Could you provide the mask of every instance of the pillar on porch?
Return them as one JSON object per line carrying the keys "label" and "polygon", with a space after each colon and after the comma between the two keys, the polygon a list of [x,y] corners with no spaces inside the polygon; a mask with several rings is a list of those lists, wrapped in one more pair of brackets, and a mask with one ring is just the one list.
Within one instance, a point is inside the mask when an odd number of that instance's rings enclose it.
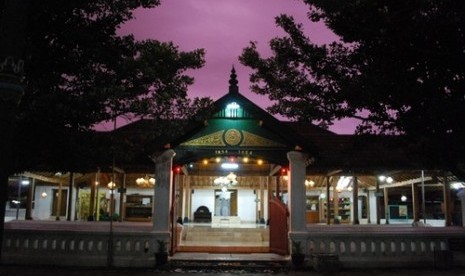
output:
{"label": "pillar on porch", "polygon": [[265,207],[264,202],[265,204],[265,187],[267,187],[267,178],[265,177],[264,179],[262,178],[260,186],[260,223],[264,223],[265,221]]}
{"label": "pillar on porch", "polygon": [[290,224],[289,228],[290,232],[306,232],[306,221],[305,217],[306,209],[306,191],[304,183],[305,182],[306,164],[307,155],[296,151],[292,151],[287,154],[289,162],[289,180],[288,184],[289,200]]}
{"label": "pillar on porch", "polygon": [[447,176],[445,172],[443,172],[443,191],[444,205],[445,225],[446,227],[452,225],[452,218],[451,209],[452,205],[451,204],[450,185],[449,185]]}
{"label": "pillar on porch", "polygon": [[191,176],[187,176],[186,179],[185,185],[184,185],[183,202],[183,222],[189,222],[189,220],[193,219],[191,216],[192,212],[191,211],[191,203],[192,191],[190,182],[191,180]]}
{"label": "pillar on porch", "polygon": [[72,219],[73,210],[75,206],[73,203],[76,202],[75,197],[76,192],[74,192],[75,185],[74,180],[75,182],[74,173],[75,172],[70,172],[68,184],[68,193],[67,210],[66,219],[67,221],[71,221]]}
{"label": "pillar on porch", "polygon": [[355,176],[353,178],[353,191],[352,189],[353,197],[353,219],[352,224],[356,225],[360,224],[359,217],[359,208],[358,189],[359,189],[358,184],[358,178],[359,177]]}
{"label": "pillar on porch", "polygon": [[155,171],[156,184],[154,186],[154,200],[153,207],[154,205],[152,224],[153,222],[153,231],[158,232],[164,232],[169,233],[170,217],[169,218],[170,210],[170,204],[172,184],[172,161],[175,154],[174,150],[168,149],[155,159],[156,170]]}
{"label": "pillar on porch", "polygon": [[457,197],[461,200],[461,206],[462,222],[462,226],[465,226],[465,188],[463,188],[457,193]]}
{"label": "pillar on porch", "polygon": [[330,225],[331,221],[331,214],[330,209],[331,211],[330,198],[330,187],[331,185],[330,176],[326,176],[326,213],[326,224],[329,225]]}
{"label": "pillar on porch", "polygon": [[420,218],[420,202],[418,196],[418,185],[415,183],[413,183],[412,186],[412,196],[413,214],[413,221],[415,222],[419,222]]}
{"label": "pillar on porch", "polygon": [[386,188],[384,188],[384,201],[385,217],[385,223],[388,224],[389,224],[389,204],[388,193],[388,189]]}
{"label": "pillar on porch", "polygon": [[339,213],[339,193],[337,189],[337,181],[334,181],[333,184],[332,188],[333,192],[332,194],[333,200],[333,207],[332,205],[333,211],[333,220],[334,224],[340,224]]}
{"label": "pillar on porch", "polygon": [[375,194],[376,200],[376,222],[379,226],[381,218],[380,209],[380,199],[381,195],[380,188],[380,181],[378,177],[376,177],[376,190]]}

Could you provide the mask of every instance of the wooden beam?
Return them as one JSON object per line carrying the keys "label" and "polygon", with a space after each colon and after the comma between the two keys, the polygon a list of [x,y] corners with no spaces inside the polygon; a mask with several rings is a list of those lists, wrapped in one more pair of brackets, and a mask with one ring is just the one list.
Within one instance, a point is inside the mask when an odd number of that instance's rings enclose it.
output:
{"label": "wooden beam", "polygon": [[113,171],[120,173],[120,174],[124,174],[125,172],[123,169],[116,166],[112,167],[113,166],[109,167],[115,170]]}
{"label": "wooden beam", "polygon": [[326,174],[326,176],[333,176],[342,172],[342,170],[333,170],[335,171],[331,171]]}
{"label": "wooden beam", "polygon": [[[380,185],[380,188],[389,188],[406,186],[421,182],[421,178],[414,178],[416,179],[412,179],[404,181],[397,182],[389,184],[386,184]],[[429,181],[433,179],[433,178],[428,176],[424,178],[424,181]]]}
{"label": "wooden beam", "polygon": [[[46,182],[58,184],[61,182],[62,184],[68,182],[70,175],[70,173],[63,174],[63,175],[59,177],[55,176],[46,176],[36,173],[27,171],[27,172],[22,173],[23,176]],[[74,180],[77,181],[82,181],[88,178],[94,174],[76,174],[75,172],[74,176]]]}
{"label": "wooden beam", "polygon": [[53,177],[49,177],[34,173],[30,172],[26,172],[22,173],[23,176],[28,177],[42,181],[52,183],[59,184],[61,181],[61,183],[65,182],[64,179],[60,179]]}
{"label": "wooden beam", "polygon": [[281,166],[279,165],[275,165],[277,166],[274,166],[271,170],[269,174],[269,176],[272,176],[278,172],[281,168]]}

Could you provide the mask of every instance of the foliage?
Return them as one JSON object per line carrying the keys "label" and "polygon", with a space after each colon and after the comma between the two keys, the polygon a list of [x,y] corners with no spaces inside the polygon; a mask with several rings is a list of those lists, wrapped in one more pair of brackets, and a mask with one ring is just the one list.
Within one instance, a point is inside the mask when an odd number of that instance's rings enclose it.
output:
{"label": "foliage", "polygon": [[[24,73],[21,77],[25,90],[17,111],[11,106],[1,106],[1,119],[6,122],[1,124],[0,196],[0,246],[3,235],[3,222],[7,180],[9,175],[26,170],[61,171],[76,171],[95,170],[95,160],[102,156],[110,156],[114,149],[108,149],[109,144],[114,145],[115,141],[94,133],[93,125],[127,114],[140,115],[166,116],[167,108],[181,102],[184,109],[194,105],[187,98],[187,88],[194,80],[184,73],[188,70],[200,68],[204,63],[204,51],[199,49],[184,53],[171,43],[164,43],[153,40],[136,41],[133,36],[117,36],[117,29],[133,17],[133,11],[138,8],[152,8],[160,4],[160,0],[77,0],[61,1],[57,0],[17,1],[13,7],[28,3],[27,23],[24,35],[5,31],[10,29],[0,25],[0,35],[3,45],[13,44],[24,51],[21,56],[15,57],[24,59]],[[23,17],[18,14],[11,14],[10,5],[13,1],[0,0],[0,22],[9,22]],[[1,47],[0,55],[7,54],[2,51],[13,47]],[[2,85],[2,95],[7,92]],[[147,106],[156,108],[143,108]]]}
{"label": "foliage", "polygon": [[157,250],[158,253],[166,253],[167,251],[167,242],[164,240],[157,240],[158,249]]}
{"label": "foliage", "polygon": [[295,254],[303,254],[301,243],[300,241],[291,240],[292,248],[292,252],[293,256]]}
{"label": "foliage", "polygon": [[20,171],[26,168],[41,166],[46,163],[50,169],[66,171],[84,164],[91,159],[92,151],[100,148],[103,142],[92,136],[94,124],[124,115],[141,117],[172,118],[190,113],[208,100],[203,99],[187,100],[187,87],[193,83],[193,78],[185,74],[187,70],[201,68],[204,63],[204,51],[200,49],[182,53],[173,43],[152,40],[136,41],[133,36],[117,36],[117,29],[131,18],[135,8],[153,8],[159,4],[159,0],[73,1],[43,0],[45,1],[30,1],[29,13],[25,41],[24,66],[25,70],[24,79],[26,90],[19,107],[20,111],[16,122],[17,132],[14,145],[17,161],[8,163],[11,167],[7,171]]}
{"label": "foliage", "polygon": [[318,45],[310,40],[301,24],[296,23],[291,16],[281,15],[276,18],[276,24],[286,32],[287,36],[274,38],[270,41],[271,57],[261,57],[254,42],[244,49],[240,58],[242,63],[254,69],[250,78],[253,84],[252,91],[266,95],[275,102],[269,109],[272,113],[283,115],[294,120],[313,122],[326,127],[343,118],[356,118],[361,120],[356,132],[361,133],[405,134],[410,140],[414,150],[433,154],[426,158],[454,170],[464,165],[465,122],[460,118],[465,118],[465,73],[463,66],[465,59],[465,2],[444,0],[438,1],[373,1],[357,0],[341,1],[303,0],[309,6],[309,20],[322,21],[336,34],[340,37],[340,41],[325,45]]}
{"label": "foliage", "polygon": [[[101,221],[110,221],[110,216],[108,212],[100,214],[99,219]],[[112,217],[113,221],[118,221],[120,218],[119,214],[115,213],[111,215],[113,216]]]}

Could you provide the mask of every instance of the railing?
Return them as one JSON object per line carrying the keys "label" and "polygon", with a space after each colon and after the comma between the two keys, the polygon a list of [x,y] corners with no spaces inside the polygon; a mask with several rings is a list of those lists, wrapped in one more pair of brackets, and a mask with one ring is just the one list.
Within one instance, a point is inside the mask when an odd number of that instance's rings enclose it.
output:
{"label": "railing", "polygon": [[[327,231],[331,228],[326,228],[326,231],[318,231],[312,230],[307,233],[294,235],[293,239],[300,240],[305,246],[305,251],[307,256],[314,256],[320,254],[332,254],[337,255],[345,267],[389,267],[414,266],[418,265],[425,266],[434,266],[437,261],[438,252],[450,251],[450,242],[457,240],[465,241],[465,233],[464,228],[457,228],[452,230],[436,229],[431,228],[424,230],[413,231],[409,229],[396,228],[388,233],[380,231],[365,230],[362,228],[352,228],[359,231]],[[457,259],[454,263],[459,263],[459,260],[464,258],[465,247],[461,252],[454,252]]]}
{"label": "railing", "polygon": [[27,264],[43,264],[85,266],[106,266],[108,262],[108,258],[112,257],[112,262],[114,266],[128,267],[149,267],[154,265],[154,253],[157,249],[157,239],[163,239],[163,237],[158,237],[152,233],[141,233],[137,232],[125,233],[113,233],[113,255],[109,256],[109,245],[110,239],[108,233],[98,232],[43,231],[23,230],[6,230],[3,247],[2,258],[2,263]]}
{"label": "railing", "polygon": [[[302,242],[307,257],[322,254],[332,254],[337,256],[344,267],[370,267],[435,266],[438,261],[444,262],[439,253],[452,251],[455,265],[465,265],[465,232],[463,227],[450,227],[444,228],[428,227],[415,229],[394,226],[386,228],[342,227],[309,227],[307,232],[291,233],[291,238]],[[169,234],[149,232],[113,232],[113,252],[112,257],[108,249],[110,238],[109,233],[94,231],[63,231],[19,229],[5,229],[2,256],[2,264],[20,264],[90,266],[106,266],[110,257],[114,266],[125,267],[154,267],[154,253],[157,249],[157,239],[167,240]],[[447,257],[452,254],[442,254]]]}

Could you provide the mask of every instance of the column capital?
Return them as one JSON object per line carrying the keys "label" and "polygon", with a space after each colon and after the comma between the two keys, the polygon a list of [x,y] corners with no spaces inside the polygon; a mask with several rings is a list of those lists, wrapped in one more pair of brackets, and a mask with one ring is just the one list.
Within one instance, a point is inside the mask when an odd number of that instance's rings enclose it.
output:
{"label": "column capital", "polygon": [[162,163],[167,162],[172,160],[172,159],[176,154],[174,150],[170,149],[169,149],[167,150],[166,150],[158,156],[155,157],[154,160],[155,163]]}
{"label": "column capital", "polygon": [[289,151],[287,154],[288,160],[291,162],[296,162],[300,161],[305,163],[306,162],[308,158],[308,154],[298,151]]}

